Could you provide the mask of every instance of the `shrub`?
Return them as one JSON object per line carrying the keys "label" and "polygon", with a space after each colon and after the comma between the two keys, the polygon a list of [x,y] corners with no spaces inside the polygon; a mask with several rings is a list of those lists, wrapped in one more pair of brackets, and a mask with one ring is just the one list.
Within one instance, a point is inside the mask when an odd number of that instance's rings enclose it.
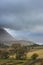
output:
{"label": "shrub", "polygon": [[35,53],[31,56],[32,60],[36,60],[38,56],[39,55]]}

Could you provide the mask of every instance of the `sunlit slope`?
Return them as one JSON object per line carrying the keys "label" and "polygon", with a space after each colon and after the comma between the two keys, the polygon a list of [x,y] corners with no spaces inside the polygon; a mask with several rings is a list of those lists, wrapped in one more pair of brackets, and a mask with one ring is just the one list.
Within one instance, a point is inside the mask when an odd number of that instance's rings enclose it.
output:
{"label": "sunlit slope", "polygon": [[32,52],[28,52],[27,55],[27,59],[31,58],[31,56],[35,53],[36,53],[40,56],[37,58],[43,58],[43,49],[39,49],[41,50],[37,50]]}

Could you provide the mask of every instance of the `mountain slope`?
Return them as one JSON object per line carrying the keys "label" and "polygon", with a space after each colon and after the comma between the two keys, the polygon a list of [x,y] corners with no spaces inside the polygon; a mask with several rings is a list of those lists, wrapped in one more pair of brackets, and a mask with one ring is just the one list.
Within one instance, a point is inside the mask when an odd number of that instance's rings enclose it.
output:
{"label": "mountain slope", "polygon": [[0,28],[0,43],[11,44],[9,45],[13,44],[17,44],[26,45],[34,45],[35,43],[31,41],[21,40],[17,40],[10,35],[4,28]]}
{"label": "mountain slope", "polygon": [[0,28],[0,41],[11,41],[15,39],[7,32],[2,28]]}

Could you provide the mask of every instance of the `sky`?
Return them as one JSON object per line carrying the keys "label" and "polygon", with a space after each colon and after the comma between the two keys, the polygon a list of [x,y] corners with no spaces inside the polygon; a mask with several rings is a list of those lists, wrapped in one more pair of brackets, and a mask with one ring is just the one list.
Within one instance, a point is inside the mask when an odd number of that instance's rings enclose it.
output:
{"label": "sky", "polygon": [[0,27],[6,28],[6,31],[14,37],[18,39],[30,40],[40,43],[40,44],[43,43],[43,0],[0,0]]}

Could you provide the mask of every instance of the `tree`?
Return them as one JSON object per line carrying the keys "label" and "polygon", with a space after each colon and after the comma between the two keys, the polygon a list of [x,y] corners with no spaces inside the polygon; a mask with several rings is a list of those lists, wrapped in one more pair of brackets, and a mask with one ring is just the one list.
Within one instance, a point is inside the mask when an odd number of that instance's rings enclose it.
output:
{"label": "tree", "polygon": [[21,60],[26,59],[26,52],[24,48],[22,47],[21,47],[17,50],[16,55],[16,59]]}
{"label": "tree", "polygon": [[22,59],[26,59],[26,57],[27,47],[23,46],[22,45],[18,43],[19,44],[12,44],[12,46],[10,47],[14,48],[14,51],[13,51],[16,55],[16,59],[19,59],[17,60]]}
{"label": "tree", "polygon": [[31,56],[32,60],[36,60],[38,56],[39,55],[35,53]]}

